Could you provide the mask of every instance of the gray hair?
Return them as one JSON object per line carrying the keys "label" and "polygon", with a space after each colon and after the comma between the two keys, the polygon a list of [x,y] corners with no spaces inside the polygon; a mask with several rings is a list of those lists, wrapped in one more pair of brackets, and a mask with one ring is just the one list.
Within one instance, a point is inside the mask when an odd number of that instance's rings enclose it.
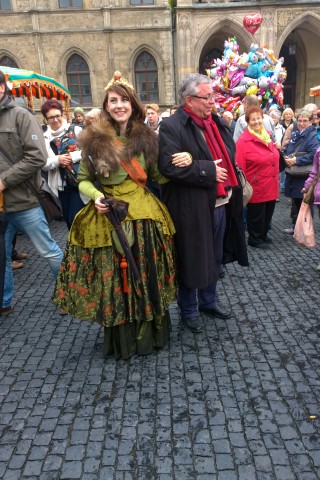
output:
{"label": "gray hair", "polygon": [[185,105],[185,100],[187,96],[197,95],[199,85],[203,84],[210,85],[212,84],[212,80],[208,77],[204,75],[196,73],[191,73],[184,76],[181,81],[179,90],[178,95],[178,101],[179,105]]}
{"label": "gray hair", "polygon": [[279,120],[281,117],[281,113],[277,110],[271,110],[269,113],[270,116],[273,117],[277,117]]}
{"label": "gray hair", "polygon": [[310,104],[306,104],[303,108],[302,106],[302,110],[306,110],[313,114],[313,113],[316,108],[318,112],[318,106],[314,103],[308,103]]}
{"label": "gray hair", "polygon": [[99,108],[94,108],[92,109],[85,114],[85,118],[90,118],[99,116],[101,113],[101,109]]}
{"label": "gray hair", "polygon": [[313,116],[312,112],[304,107],[302,109],[297,112],[297,114],[296,118],[298,119],[300,116],[305,117],[306,117],[311,121],[313,120]]}

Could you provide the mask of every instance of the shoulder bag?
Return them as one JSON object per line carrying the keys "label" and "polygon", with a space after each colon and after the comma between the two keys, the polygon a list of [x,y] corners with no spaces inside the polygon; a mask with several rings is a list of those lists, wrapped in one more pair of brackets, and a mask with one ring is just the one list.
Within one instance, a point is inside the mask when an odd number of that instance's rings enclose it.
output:
{"label": "shoulder bag", "polygon": [[[311,164],[303,165],[294,165],[290,167],[287,166],[284,170],[288,175],[299,178],[308,177],[312,169],[313,165],[312,162]],[[290,156],[291,157],[299,157],[303,156],[307,154],[307,152],[301,151],[299,151],[299,149],[305,142],[303,141]]]}
{"label": "shoulder bag", "polygon": [[239,182],[243,192],[243,207],[247,207],[246,206],[250,200],[253,194],[253,188],[247,179],[245,173],[243,172],[241,168],[237,167],[236,169],[237,175],[238,173]]}

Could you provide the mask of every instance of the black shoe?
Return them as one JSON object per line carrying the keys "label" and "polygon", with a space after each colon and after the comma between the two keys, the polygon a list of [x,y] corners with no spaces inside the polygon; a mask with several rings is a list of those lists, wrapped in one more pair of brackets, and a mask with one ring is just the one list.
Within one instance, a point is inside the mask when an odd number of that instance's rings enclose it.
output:
{"label": "black shoe", "polygon": [[273,240],[269,237],[267,236],[263,238],[263,242],[267,244],[272,244],[273,242]]}
{"label": "black shoe", "polygon": [[251,243],[248,242],[248,245],[255,248],[266,249],[270,248],[268,247],[268,243],[263,243],[263,242],[255,244]]}
{"label": "black shoe", "polygon": [[183,318],[182,320],[183,324],[193,332],[195,333],[199,333],[203,331],[201,319],[200,317],[192,317],[190,318]]}
{"label": "black shoe", "polygon": [[232,313],[223,311],[220,307],[217,306],[213,308],[199,308],[199,311],[207,314],[211,316],[216,317],[223,319],[227,319],[231,317],[232,315]]}
{"label": "black shoe", "polygon": [[219,274],[219,279],[221,279],[225,277],[225,268],[222,266],[221,266]]}

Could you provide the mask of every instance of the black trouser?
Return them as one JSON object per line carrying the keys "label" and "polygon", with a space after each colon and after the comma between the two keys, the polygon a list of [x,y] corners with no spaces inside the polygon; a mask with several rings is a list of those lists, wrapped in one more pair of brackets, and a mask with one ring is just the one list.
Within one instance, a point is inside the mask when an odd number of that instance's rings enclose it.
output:
{"label": "black trouser", "polygon": [[249,203],[247,206],[247,229],[249,234],[248,243],[252,245],[256,245],[265,241],[268,231],[270,227],[271,220],[274,212],[276,200],[271,200],[273,201],[269,201],[258,203]]}
{"label": "black trouser", "polygon": [[302,202],[302,198],[293,198],[292,201],[291,214],[291,218],[293,226],[294,228],[297,219]]}

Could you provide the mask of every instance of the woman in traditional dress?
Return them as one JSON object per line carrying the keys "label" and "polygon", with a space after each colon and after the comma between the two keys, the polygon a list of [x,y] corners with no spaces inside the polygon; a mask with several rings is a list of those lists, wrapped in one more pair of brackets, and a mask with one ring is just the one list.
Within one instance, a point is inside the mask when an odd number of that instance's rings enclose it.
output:
{"label": "woman in traditional dress", "polygon": [[[143,355],[152,353],[155,348],[163,347],[168,342],[170,328],[169,305],[176,297],[173,242],[174,226],[166,208],[145,186],[148,173],[161,184],[168,180],[160,174],[157,164],[158,154],[158,137],[144,122],[145,112],[131,85],[121,76],[120,72],[116,72],[107,86],[102,115],[81,133],[79,140],[82,151],[82,158],[78,175],[79,189],[92,200],[77,214],[72,227],[57,283],[53,301],[71,315],[86,320],[98,322],[104,329],[104,357],[113,354],[117,357],[127,358],[136,353]],[[111,210],[105,203],[106,197],[129,202],[128,212],[122,225],[131,248],[140,279],[134,280],[132,264],[127,266],[128,255],[125,259],[114,226],[107,217]]]}

